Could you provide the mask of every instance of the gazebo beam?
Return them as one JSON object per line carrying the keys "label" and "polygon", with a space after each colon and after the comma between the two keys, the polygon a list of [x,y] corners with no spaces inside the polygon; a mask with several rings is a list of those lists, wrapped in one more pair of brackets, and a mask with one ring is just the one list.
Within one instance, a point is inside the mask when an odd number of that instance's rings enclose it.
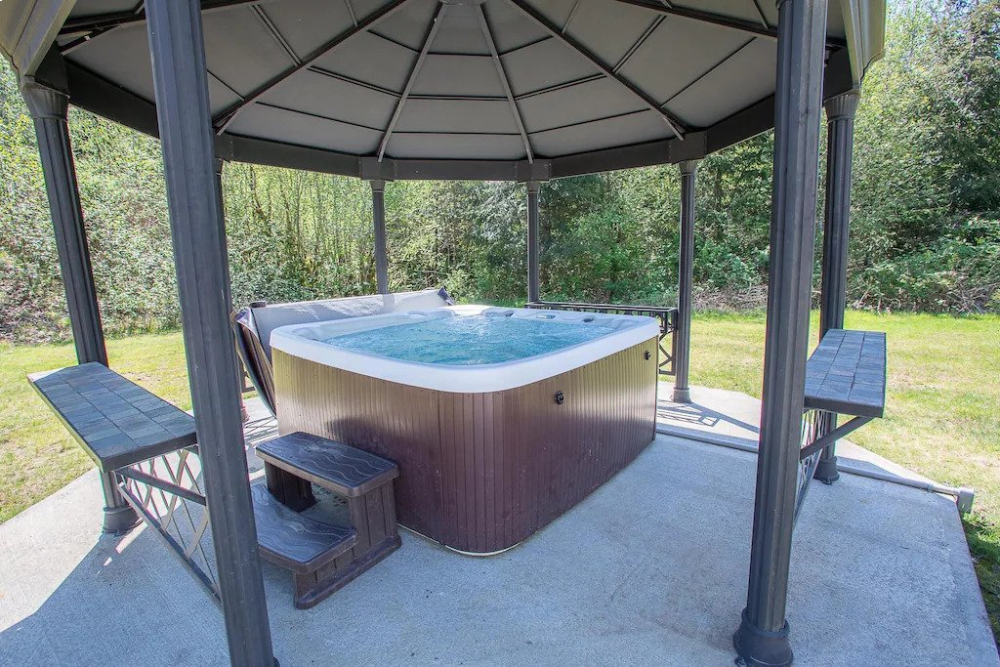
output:
{"label": "gazebo beam", "polygon": [[[139,2],[133,10],[68,19],[63,25],[59,32],[60,35],[69,35],[93,31],[104,31],[126,25],[146,22],[146,16],[143,3]],[[245,5],[256,5],[273,0],[201,0],[201,12],[222,10]]]}
{"label": "gazebo beam", "polygon": [[527,285],[527,301],[530,303],[540,301],[540,252],[539,229],[539,203],[540,181],[527,181],[527,262],[528,266]]}
{"label": "gazebo beam", "polygon": [[248,478],[239,401],[238,369],[229,326],[227,307],[228,266],[225,237],[213,163],[213,141],[200,6],[196,0],[147,0],[148,30],[159,133],[162,148],[186,357],[201,461],[216,558],[216,571],[232,665],[252,667],[273,667],[274,662]]}
{"label": "gazebo beam", "polygon": [[698,160],[689,160],[679,163],[681,178],[679,265],[678,302],[678,320],[674,334],[677,338],[675,357],[673,361],[675,373],[674,402],[687,403],[691,402],[689,378],[691,329],[693,302],[692,294],[693,280],[695,210],[695,190]]}
{"label": "gazebo beam", "polygon": [[268,92],[298,72],[311,66],[320,59],[393,14],[408,2],[408,0],[394,0],[319,47],[295,65],[283,71],[256,88],[243,99],[216,115],[212,120],[217,134],[221,134],[235,119],[242,110],[259,99]]}
{"label": "gazebo beam", "polygon": [[780,0],[775,105],[775,140],[767,314],[760,436],[747,604],[734,639],[735,650],[747,665],[788,665],[793,660],[788,625],[785,619],[803,414],[815,230],[814,222],[817,188],[819,124],[821,113],[827,0]]}
{"label": "gazebo beam", "polygon": [[[56,241],[57,250],[77,359],[79,363],[96,362],[108,366],[108,359],[77,181],[68,125],[68,96],[54,84],[31,77],[23,77],[21,84],[21,92],[33,119]],[[137,513],[124,499],[118,489],[117,477],[113,472],[100,474],[104,503],[103,529],[105,533],[119,534],[133,527],[139,520]],[[41,67],[62,62],[44,59]],[[63,71],[57,70],[54,78],[62,78]]]}
{"label": "gazebo beam", "polygon": [[409,73],[403,90],[396,104],[390,120],[383,134],[377,154],[378,162],[382,161],[392,134],[404,107],[407,99],[425,60],[430,48],[446,14],[448,6],[441,2],[437,7],[431,23],[424,37],[421,49]]}
{"label": "gazebo beam", "polygon": [[374,251],[377,287],[377,293],[382,294],[389,294],[388,279],[388,264],[385,219],[385,180],[371,180],[374,239]]}
{"label": "gazebo beam", "polygon": [[[827,114],[828,136],[823,251],[821,266],[820,339],[829,329],[843,329],[846,304],[853,138],[855,114],[860,100],[860,91],[854,90],[828,100],[825,105]],[[814,477],[829,485],[839,478],[834,443],[822,451]],[[818,436],[824,435],[836,428],[836,414],[824,413],[818,426]]]}
{"label": "gazebo beam", "polygon": [[[680,17],[703,23],[714,25],[773,39],[778,39],[778,28],[764,25],[762,19],[761,24],[741,19],[673,5],[667,5],[657,0],[614,0],[614,1],[635,6],[664,14]],[[825,44],[832,49],[839,49],[846,47],[846,41],[842,39],[824,37]]]}
{"label": "gazebo beam", "polygon": [[667,15],[676,16],[703,23],[714,25],[761,36],[776,39],[778,35],[777,29],[759,23],[699,10],[665,4],[659,0],[615,0],[615,1]]}
{"label": "gazebo beam", "polygon": [[513,117],[520,134],[525,151],[527,160],[532,163],[534,159],[530,140],[524,124],[523,119],[512,91],[509,80],[496,46],[490,26],[482,6],[476,6],[481,29],[489,50]]}
{"label": "gazebo beam", "polygon": [[582,44],[564,32],[524,0],[506,0],[512,5],[552,36],[563,43],[588,61],[606,77],[620,85],[638,99],[650,110],[654,112],[664,120],[673,134],[679,139],[683,140],[683,135],[688,129],[684,123],[665,110],[661,105],[635,85],[615,72]]}

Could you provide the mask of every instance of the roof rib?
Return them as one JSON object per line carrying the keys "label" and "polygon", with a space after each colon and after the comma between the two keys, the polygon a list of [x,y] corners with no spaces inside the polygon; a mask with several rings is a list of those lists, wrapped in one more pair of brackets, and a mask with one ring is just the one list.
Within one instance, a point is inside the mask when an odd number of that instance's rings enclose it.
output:
{"label": "roof rib", "polygon": [[763,27],[769,28],[770,26],[761,6],[759,0],[751,0],[760,18]]}
{"label": "roof rib", "polygon": [[[670,6],[657,0],[613,0],[615,1],[646,9],[652,11],[714,25],[773,39],[777,39],[778,32],[776,27],[771,26],[722,15],[681,7],[674,5]],[[845,40],[827,37],[826,45],[831,48],[843,48],[846,44]]]}
{"label": "roof rib", "polygon": [[[118,27],[118,24],[112,24],[107,26],[88,31],[75,39],[58,48],[61,54],[66,55],[87,44],[93,39]],[[126,17],[130,15],[134,17],[144,18],[145,0],[140,0],[136,6],[131,10],[126,12],[121,12],[121,16]]]}
{"label": "roof rib", "polygon": [[721,66],[744,50],[744,49],[757,40],[757,37],[752,37],[732,51],[727,55],[690,81],[677,91],[670,96],[663,104],[665,107],[686,91],[716,70],[717,68]]}
{"label": "roof rib", "polygon": [[487,19],[482,5],[477,6],[479,20],[482,31],[494,63],[504,92],[510,106],[511,112],[515,121],[523,143],[529,163],[533,163],[534,157],[533,152],[528,135],[525,128],[521,114],[511,88],[505,69],[501,60]]}
{"label": "roof rib", "polygon": [[404,107],[406,101],[418,75],[429,50],[447,12],[448,5],[441,3],[438,7],[426,34],[419,54],[409,74],[403,91],[397,103],[392,116],[386,128],[378,150],[378,162],[382,161],[391,136]]}
{"label": "roof rib", "polygon": [[665,16],[661,15],[655,18],[647,28],[633,44],[615,66],[612,71],[616,74],[626,65],[628,61],[638,50],[660,25],[665,20]]}
{"label": "roof rib", "polygon": [[[68,19],[59,30],[60,35],[74,34],[91,31],[103,31],[125,25],[146,22],[144,2],[140,2],[136,9],[126,11]],[[243,5],[256,5],[270,0],[202,0],[201,5],[202,12],[220,10]]]}
{"label": "roof rib", "polygon": [[406,4],[409,0],[393,0],[352,27],[344,31],[315,50],[295,65],[270,79],[250,93],[245,98],[214,117],[213,122],[217,134],[221,134],[235,119],[241,111],[293,75],[311,66],[318,60],[343,45],[356,36],[394,13]]}
{"label": "roof rib", "polygon": [[352,4],[350,0],[343,0],[346,8],[351,18],[352,22],[355,27],[358,25],[358,20]]}
{"label": "roof rib", "polygon": [[298,56],[270,18],[260,6],[252,6],[250,9],[258,19],[266,30],[280,47],[288,56],[293,65],[298,65],[300,62]]}
{"label": "roof rib", "polygon": [[777,38],[777,30],[754,22],[713,13],[663,3],[659,0],[614,0],[624,3],[664,14],[671,15],[751,33],[772,38]]}
{"label": "roof rib", "polygon": [[576,14],[581,4],[582,0],[575,0],[575,1],[567,17],[564,22],[560,32],[564,33],[568,30],[570,25]]}
{"label": "roof rib", "polygon": [[636,97],[650,110],[661,116],[675,136],[679,139],[683,140],[682,132],[687,130],[686,125],[666,111],[652,98],[633,84],[616,73],[584,46],[569,35],[562,33],[559,27],[554,25],[545,17],[523,0],[506,0],[512,5],[528,17],[554,37],[568,46],[590,62],[594,66],[601,71],[604,76],[617,83]]}

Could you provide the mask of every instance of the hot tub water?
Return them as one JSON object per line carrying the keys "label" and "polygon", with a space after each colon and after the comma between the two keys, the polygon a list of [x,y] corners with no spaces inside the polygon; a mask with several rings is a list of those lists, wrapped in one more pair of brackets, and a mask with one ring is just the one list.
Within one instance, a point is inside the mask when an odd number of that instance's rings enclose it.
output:
{"label": "hot tub water", "polygon": [[582,324],[552,321],[543,315],[533,318],[518,318],[481,314],[430,319],[343,334],[325,339],[321,342],[346,350],[379,355],[403,361],[462,366],[501,363],[548,353],[591,341],[614,332],[615,328],[593,323]]}

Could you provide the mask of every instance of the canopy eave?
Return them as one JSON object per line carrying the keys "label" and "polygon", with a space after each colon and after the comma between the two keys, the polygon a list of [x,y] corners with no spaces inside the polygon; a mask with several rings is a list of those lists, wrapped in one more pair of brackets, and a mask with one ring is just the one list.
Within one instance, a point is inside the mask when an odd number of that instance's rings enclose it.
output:
{"label": "canopy eave", "polygon": [[[774,97],[769,96],[710,127],[691,132],[682,140],[675,138],[549,158],[537,157],[533,160],[481,160],[399,159],[387,157],[380,161],[374,156],[362,156],[226,133],[217,136],[215,144],[217,157],[227,160],[379,180],[489,180],[522,182],[554,179],[608,171],[675,163],[703,157],[767,131],[774,124]],[[151,136],[157,136],[156,112],[153,104],[71,62],[65,62],[71,104]],[[829,99],[852,89],[853,83],[848,55],[845,49],[832,54],[826,69],[824,98]]]}

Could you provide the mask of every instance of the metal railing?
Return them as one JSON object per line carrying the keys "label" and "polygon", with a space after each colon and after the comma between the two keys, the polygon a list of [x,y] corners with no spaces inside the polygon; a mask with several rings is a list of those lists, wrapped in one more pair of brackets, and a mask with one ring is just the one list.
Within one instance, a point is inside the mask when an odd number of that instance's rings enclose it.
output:
{"label": "metal railing", "polygon": [[[221,605],[212,533],[203,484],[201,464],[198,447],[194,445],[115,470],[119,488],[124,497],[140,516],[154,531],[216,605]],[[261,441],[276,435],[276,421],[270,416],[244,423],[245,445],[248,451]],[[258,458],[251,456],[248,464],[252,475],[262,467]]]}
{"label": "metal railing", "polygon": [[822,453],[822,448],[815,448],[811,446],[830,430],[830,425],[834,416],[832,413],[822,410],[809,409],[804,412],[802,420],[800,452],[805,452],[806,456],[800,456],[795,502],[795,520],[797,520],[812,481]]}
{"label": "metal railing", "polygon": [[[566,302],[535,301],[527,303],[524,307],[532,309],[544,309],[616,314],[654,317],[659,321],[660,331],[658,338],[659,357],[658,364],[658,372],[660,376],[674,376],[674,360],[676,356],[676,350],[677,340],[674,334],[677,328],[678,308],[635,305],[598,304]],[[669,335],[670,339],[668,350],[666,339]]]}
{"label": "metal railing", "polygon": [[197,447],[193,446],[149,459],[117,470],[120,492],[184,566],[217,605],[221,602],[216,572],[215,553],[211,541],[211,531],[205,495],[202,489],[201,465]]}

